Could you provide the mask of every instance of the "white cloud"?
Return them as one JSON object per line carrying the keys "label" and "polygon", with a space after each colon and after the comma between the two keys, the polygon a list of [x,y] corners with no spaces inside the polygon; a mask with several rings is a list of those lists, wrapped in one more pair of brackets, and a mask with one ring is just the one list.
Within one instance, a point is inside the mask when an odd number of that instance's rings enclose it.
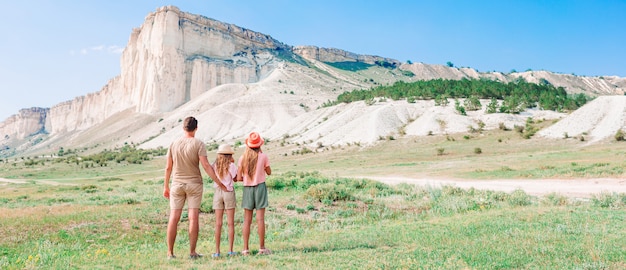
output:
{"label": "white cloud", "polygon": [[[116,54],[120,54],[123,52],[124,48],[116,45],[97,45],[99,46],[94,46],[87,48],[83,48],[78,51],[79,54],[83,55],[87,55],[91,53],[103,53]],[[70,50],[69,53],[72,56],[77,54],[77,50]]]}
{"label": "white cloud", "polygon": [[101,51],[106,47],[103,45],[98,45],[100,46],[96,46],[89,48],[93,51]]}
{"label": "white cloud", "polygon": [[123,52],[124,48],[116,45],[110,45],[112,46],[108,46],[108,52],[110,53],[117,54],[121,54]]}

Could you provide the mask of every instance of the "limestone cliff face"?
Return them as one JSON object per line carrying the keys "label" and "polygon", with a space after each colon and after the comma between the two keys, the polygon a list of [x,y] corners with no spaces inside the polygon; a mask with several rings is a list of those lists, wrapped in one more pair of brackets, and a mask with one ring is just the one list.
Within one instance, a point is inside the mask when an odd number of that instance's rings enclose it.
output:
{"label": "limestone cliff face", "polygon": [[103,121],[112,115],[133,105],[125,95],[126,91],[119,87],[120,83],[120,77],[118,76],[107,83],[99,92],[77,97],[72,100],[60,103],[50,108],[47,121],[50,123],[45,128],[50,134],[54,134],[78,130],[83,130]]}
{"label": "limestone cliff face", "polygon": [[150,114],[168,112],[172,110],[218,85],[229,83],[251,83],[256,82],[273,70],[274,66],[271,50],[278,48],[288,50],[292,48],[266,35],[233,25],[221,22],[202,16],[185,13],[174,7],[163,7],[147,16],[142,26],[133,30],[121,58],[121,75],[109,81],[99,92],[79,97],[53,106],[48,115],[50,125],[45,129],[52,134],[86,129],[105,120],[116,113],[132,108],[137,112]]}
{"label": "limestone cliff face", "polygon": [[306,59],[319,61],[324,62],[361,62],[374,65],[378,61],[382,61],[393,64],[394,66],[398,66],[401,64],[398,60],[377,56],[367,55],[363,55],[350,52],[339,49],[333,48],[321,48],[314,46],[297,46],[293,48],[294,53],[298,54]]}
{"label": "limestone cliff face", "polygon": [[172,110],[211,88],[224,83],[251,83],[257,81],[269,71],[265,66],[269,65],[267,57],[269,50],[289,47],[268,36],[233,25],[220,22],[202,16],[185,13],[174,7],[164,7],[147,16],[142,28],[134,30],[121,59],[121,71],[122,89],[126,90],[132,105],[136,106],[136,112],[148,113],[167,112]]}
{"label": "limestone cliff face", "polygon": [[0,122],[0,142],[5,142],[14,139],[20,139],[32,135],[46,132],[49,122],[47,122],[47,116],[50,109],[34,107],[33,108],[21,109],[18,114],[13,115],[3,122]]}

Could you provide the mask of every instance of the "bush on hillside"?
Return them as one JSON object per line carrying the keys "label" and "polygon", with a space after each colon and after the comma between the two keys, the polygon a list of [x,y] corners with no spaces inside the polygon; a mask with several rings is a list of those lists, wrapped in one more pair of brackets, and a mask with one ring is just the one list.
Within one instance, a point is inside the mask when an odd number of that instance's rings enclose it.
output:
{"label": "bush on hillside", "polygon": [[618,141],[625,141],[626,137],[626,133],[622,130],[620,129],[616,132],[615,136],[615,140]]}

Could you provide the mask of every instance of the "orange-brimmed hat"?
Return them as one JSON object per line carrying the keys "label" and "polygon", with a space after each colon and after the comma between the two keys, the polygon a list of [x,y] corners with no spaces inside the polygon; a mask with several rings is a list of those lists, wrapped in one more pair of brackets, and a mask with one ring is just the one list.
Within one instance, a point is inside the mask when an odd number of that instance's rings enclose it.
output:
{"label": "orange-brimmed hat", "polygon": [[251,132],[245,142],[248,147],[253,148],[258,148],[262,146],[264,142],[264,139],[256,132]]}

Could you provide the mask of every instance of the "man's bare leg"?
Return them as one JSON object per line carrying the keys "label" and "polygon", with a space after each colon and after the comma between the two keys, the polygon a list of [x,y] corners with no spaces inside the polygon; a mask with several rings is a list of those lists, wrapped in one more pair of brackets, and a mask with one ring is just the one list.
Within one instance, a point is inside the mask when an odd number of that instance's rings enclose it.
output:
{"label": "man's bare leg", "polygon": [[174,256],[174,246],[177,234],[177,225],[180,219],[182,213],[182,209],[176,209],[170,211],[170,215],[168,223],[167,232],[168,257],[169,256]]}
{"label": "man's bare leg", "polygon": [[188,236],[189,234],[190,250],[190,256],[194,256],[199,254],[196,251],[196,246],[198,238],[199,230],[199,208],[190,208],[192,209],[188,209],[189,229]]}

